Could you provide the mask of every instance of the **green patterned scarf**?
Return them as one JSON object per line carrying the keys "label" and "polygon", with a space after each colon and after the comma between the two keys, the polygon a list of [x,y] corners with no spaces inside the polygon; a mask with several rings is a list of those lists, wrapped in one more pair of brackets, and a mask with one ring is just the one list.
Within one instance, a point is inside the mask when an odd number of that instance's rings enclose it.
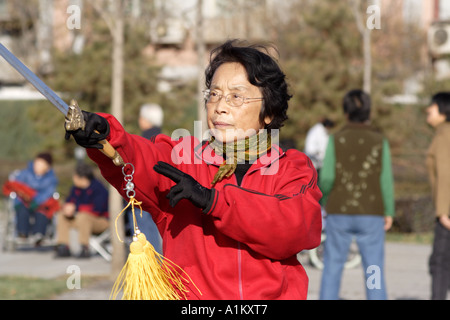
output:
{"label": "green patterned scarf", "polygon": [[217,155],[222,155],[226,159],[223,164],[221,164],[218,171],[214,177],[212,184],[213,185],[222,180],[223,178],[232,176],[238,164],[248,163],[252,163],[258,159],[261,156],[267,153],[271,148],[271,135],[267,133],[267,130],[263,130],[263,132],[232,143],[226,143],[216,140],[214,136],[212,136],[209,142]]}

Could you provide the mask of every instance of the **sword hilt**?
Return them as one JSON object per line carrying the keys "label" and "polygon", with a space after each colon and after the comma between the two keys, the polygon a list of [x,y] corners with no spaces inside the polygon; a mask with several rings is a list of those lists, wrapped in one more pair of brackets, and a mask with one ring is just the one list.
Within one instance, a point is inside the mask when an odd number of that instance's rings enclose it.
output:
{"label": "sword hilt", "polygon": [[[85,130],[85,122],[83,114],[76,101],[77,100],[71,100],[68,112],[66,116],[65,123],[66,130],[70,131],[74,131],[80,129]],[[124,162],[122,158],[118,152],[114,148],[106,139],[99,141],[99,142],[103,147],[100,151],[109,158],[111,159],[116,166],[123,166]],[[98,133],[98,131],[94,131]]]}
{"label": "sword hilt", "polygon": [[101,152],[109,158],[111,159],[113,163],[117,166],[123,166],[125,163],[120,155],[109,142],[105,139],[98,142],[103,145],[103,149],[100,149]]}

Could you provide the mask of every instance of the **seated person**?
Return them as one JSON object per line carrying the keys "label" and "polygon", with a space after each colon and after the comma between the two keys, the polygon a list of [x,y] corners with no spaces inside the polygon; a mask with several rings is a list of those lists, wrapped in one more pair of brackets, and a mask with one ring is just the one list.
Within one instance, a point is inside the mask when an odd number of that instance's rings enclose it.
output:
{"label": "seated person", "polygon": [[15,200],[15,209],[17,216],[17,230],[19,238],[24,239],[31,235],[34,237],[35,245],[39,246],[44,238],[51,215],[47,215],[43,207],[44,203],[53,197],[58,183],[58,180],[52,168],[52,156],[48,153],[41,153],[36,156],[34,160],[29,162],[28,167],[10,176],[10,182],[14,184],[17,188],[16,192],[18,196]]}
{"label": "seated person", "polygon": [[86,258],[90,257],[89,246],[89,239],[92,234],[98,234],[103,232],[109,227],[108,212],[108,191],[95,177],[91,166],[81,162],[77,167],[73,177],[73,186],[67,199],[58,216],[57,225],[57,238],[56,257],[69,257],[71,254],[69,247],[69,232],[71,228],[77,228],[79,235],[79,242],[81,246],[81,251],[78,258]]}

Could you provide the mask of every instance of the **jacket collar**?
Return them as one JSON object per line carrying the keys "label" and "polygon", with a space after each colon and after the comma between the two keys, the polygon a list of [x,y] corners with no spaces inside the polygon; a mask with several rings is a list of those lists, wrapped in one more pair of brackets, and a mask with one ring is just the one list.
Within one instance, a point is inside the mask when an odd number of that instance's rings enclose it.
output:
{"label": "jacket collar", "polygon": [[450,131],[450,122],[446,122],[448,121],[444,122],[440,124],[436,127],[436,133],[442,133],[440,132]]}

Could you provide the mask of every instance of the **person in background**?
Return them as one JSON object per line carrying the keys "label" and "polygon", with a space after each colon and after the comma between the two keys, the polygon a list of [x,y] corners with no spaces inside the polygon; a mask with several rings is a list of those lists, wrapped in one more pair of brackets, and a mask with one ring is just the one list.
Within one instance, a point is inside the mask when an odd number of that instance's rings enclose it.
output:
{"label": "person in background", "polygon": [[324,119],[310,128],[307,134],[305,141],[305,146],[304,150],[305,154],[309,156],[319,174],[322,165],[328,143],[329,135],[329,130],[335,126],[334,122],[327,118]]}
{"label": "person in background", "polygon": [[[160,105],[152,103],[141,105],[138,123],[141,130],[142,131],[141,136],[147,139],[155,139],[156,135],[161,134],[161,129],[163,121],[163,111]],[[159,254],[162,254],[162,239],[157,227],[153,220],[151,215],[147,212],[143,211],[142,216],[138,214],[135,215],[137,224],[140,231],[144,233],[147,239]],[[131,209],[127,209],[128,228],[131,234],[134,234],[133,225],[133,221]]]}
{"label": "person in background", "polygon": [[81,251],[78,258],[86,258],[90,257],[89,246],[89,239],[92,234],[98,234],[103,232],[109,227],[108,212],[108,191],[94,176],[92,167],[84,163],[80,163],[76,168],[73,178],[73,186],[67,199],[58,216],[57,223],[57,236],[56,257],[67,257],[72,256],[69,247],[69,232],[71,228],[77,228],[79,236],[79,242],[81,246]]}
{"label": "person in background", "polygon": [[387,300],[384,270],[384,247],[385,231],[389,230],[392,225],[395,210],[394,199],[394,183],[392,173],[390,151],[388,140],[370,123],[371,100],[370,96],[361,90],[352,90],[346,94],[343,100],[343,110],[348,122],[340,131],[330,137],[320,177],[319,184],[323,193],[322,202],[327,212],[326,223],[326,240],[324,244],[324,266],[320,291],[320,299],[335,300],[339,298],[340,282],[344,265],[347,259],[349,248],[353,238],[355,238],[362,258],[363,268],[367,283],[371,281],[368,277],[377,272],[376,282],[366,286],[367,300]]}
{"label": "person in background", "polygon": [[434,233],[433,249],[429,261],[429,268],[432,279],[432,300],[445,300],[450,286],[450,220],[449,216],[450,210],[450,105],[450,92],[439,92],[432,97],[431,103],[427,110],[427,123],[431,125],[435,130],[435,134],[427,152],[426,163],[428,169],[436,215],[436,223]]}
{"label": "person in background", "polygon": [[[15,201],[15,208],[17,216],[17,230],[19,238],[24,239],[31,235],[34,237],[34,241],[36,246],[40,245],[46,233],[48,224],[50,220],[44,213],[40,211],[40,206],[53,196],[56,191],[58,180],[52,168],[53,159],[50,153],[44,152],[38,154],[33,161],[29,162],[27,168],[13,175],[10,179],[22,184],[31,189],[33,195],[25,195],[22,197],[17,197]],[[34,221],[33,225],[31,222],[32,218]]]}
{"label": "person in background", "polygon": [[[310,158],[316,170],[318,175],[318,180],[320,184],[320,171],[322,167],[329,138],[329,131],[336,125],[333,121],[327,118],[324,118],[308,130],[307,135],[305,141],[305,146],[304,151],[306,155]],[[324,231],[326,224],[325,220],[326,216],[326,211],[322,205],[321,210],[323,220],[322,225]]]}
{"label": "person in background", "polygon": [[149,103],[150,104],[145,104],[141,106],[138,123],[140,128],[142,132],[142,136],[147,139],[150,139],[155,136],[161,133],[161,128],[163,121],[163,111],[161,107],[157,104]]}

